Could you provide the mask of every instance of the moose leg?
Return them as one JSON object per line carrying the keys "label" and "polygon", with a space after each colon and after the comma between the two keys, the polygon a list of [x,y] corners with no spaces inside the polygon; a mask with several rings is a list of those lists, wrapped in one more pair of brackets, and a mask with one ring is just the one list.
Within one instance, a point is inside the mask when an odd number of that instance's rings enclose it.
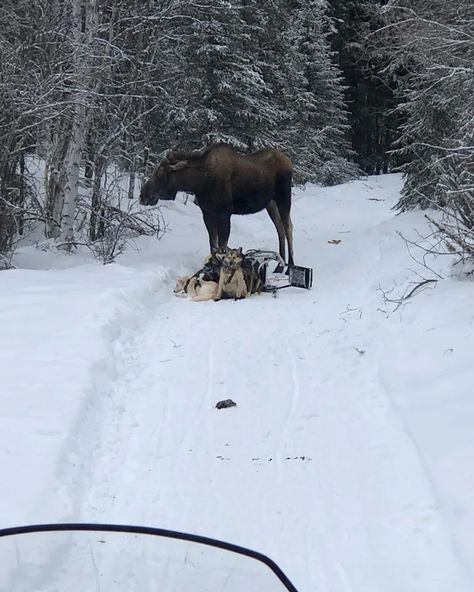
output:
{"label": "moose leg", "polygon": [[291,203],[292,172],[283,174],[277,178],[275,190],[275,197],[274,199],[277,205],[288,244],[289,255],[288,260],[289,265],[294,265],[293,240],[293,227],[290,215]]}
{"label": "moose leg", "polygon": [[294,265],[293,237],[293,226],[290,215],[290,208],[286,206],[279,206],[279,210],[287,241],[289,254],[288,263],[290,265]]}
{"label": "moose leg", "polygon": [[218,221],[216,215],[203,210],[202,212],[205,225],[207,229],[209,237],[210,249],[210,253],[211,253],[218,248]]}
{"label": "moose leg", "polygon": [[285,232],[279,211],[276,202],[272,200],[267,206],[267,211],[271,219],[274,224],[277,231],[279,244],[279,254],[285,262]]}
{"label": "moose leg", "polygon": [[222,212],[218,214],[218,223],[217,227],[218,235],[218,247],[227,247],[228,242],[230,234],[231,222],[230,223],[231,216],[230,212]]}

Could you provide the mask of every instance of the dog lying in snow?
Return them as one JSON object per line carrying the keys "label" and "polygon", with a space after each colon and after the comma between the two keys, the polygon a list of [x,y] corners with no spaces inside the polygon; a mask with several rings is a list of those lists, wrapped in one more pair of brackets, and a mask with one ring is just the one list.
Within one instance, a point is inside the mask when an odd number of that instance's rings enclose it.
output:
{"label": "dog lying in snow", "polygon": [[189,296],[194,301],[217,300],[228,298],[241,299],[252,293],[260,293],[263,286],[258,270],[258,265],[245,257],[241,249],[220,248],[207,258],[203,267],[192,276],[179,277],[174,292],[180,296]]}
{"label": "dog lying in snow", "polygon": [[200,301],[215,300],[217,296],[218,286],[217,282],[204,280],[196,276],[189,277],[186,276],[178,278],[174,292],[179,296],[189,296],[192,300],[197,302]]}
{"label": "dog lying in snow", "polygon": [[204,265],[198,272],[191,276],[186,276],[178,278],[174,292],[179,296],[189,296],[194,301],[203,301],[216,299],[220,274],[221,262],[216,256],[216,252],[206,258]]}

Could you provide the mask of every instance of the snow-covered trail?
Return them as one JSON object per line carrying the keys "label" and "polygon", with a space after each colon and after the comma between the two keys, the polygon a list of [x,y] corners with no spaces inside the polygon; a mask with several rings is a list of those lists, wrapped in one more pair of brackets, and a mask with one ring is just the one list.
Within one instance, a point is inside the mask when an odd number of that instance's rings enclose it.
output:
{"label": "snow-covered trail", "polygon": [[[387,202],[368,199],[392,199],[399,179],[386,177],[383,188],[372,179],[364,196],[334,196],[335,204],[321,220],[321,206],[306,199],[296,200],[294,211],[297,262],[315,268],[315,288],[308,292],[290,288],[275,299],[267,294],[240,302],[192,303],[172,296],[172,279],[165,283],[145,310],[141,322],[119,332],[111,342],[115,378],[98,393],[97,412],[89,410],[84,436],[92,453],[74,482],[81,484],[80,516],[83,520],[149,524],[211,535],[262,550],[279,562],[301,591],[364,592],[468,591],[467,576],[433,489],[431,478],[391,399],[381,374],[386,335],[377,287],[390,262],[385,256],[395,238]],[[274,248],[273,228],[263,215],[233,220],[232,244]],[[170,259],[198,265],[205,250],[189,258],[203,234],[182,241],[170,240]],[[216,411],[215,402],[230,397],[238,407]],[[342,239],[340,245],[329,245],[329,239]]]}

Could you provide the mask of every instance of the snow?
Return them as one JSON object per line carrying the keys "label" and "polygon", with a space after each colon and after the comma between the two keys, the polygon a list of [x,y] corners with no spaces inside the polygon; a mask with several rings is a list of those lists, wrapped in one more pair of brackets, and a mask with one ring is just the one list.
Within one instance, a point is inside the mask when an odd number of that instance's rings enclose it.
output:
{"label": "snow", "polygon": [[[267,294],[240,301],[195,303],[173,296],[174,278],[198,268],[207,252],[207,235],[197,208],[192,203],[164,203],[163,212],[170,229],[161,241],[142,239],[113,265],[99,266],[86,254],[66,255],[30,248],[21,249],[14,260],[19,269],[1,273],[0,314],[0,439],[0,525],[71,521],[145,524],[213,536],[265,552],[279,564],[301,592],[315,590],[338,592],[466,592],[474,586],[474,418],[472,346],[474,282],[455,276],[449,258],[430,261],[431,267],[444,278],[426,287],[401,306],[385,301],[383,291],[395,298],[422,272],[428,278],[437,277],[414,262],[397,230],[412,238],[427,225],[421,211],[395,216],[392,210],[401,186],[400,175],[384,175],[330,188],[311,186],[294,192],[295,262],[315,268],[314,290],[284,289],[276,299]],[[232,219],[231,245],[276,249],[276,235],[265,213]],[[216,401],[232,398],[238,407],[216,410]]]}

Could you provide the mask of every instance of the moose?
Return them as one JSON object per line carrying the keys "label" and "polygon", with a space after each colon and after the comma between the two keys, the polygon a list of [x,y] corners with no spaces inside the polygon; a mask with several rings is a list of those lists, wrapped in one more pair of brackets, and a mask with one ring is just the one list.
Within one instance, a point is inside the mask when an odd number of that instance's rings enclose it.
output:
{"label": "moose", "polygon": [[144,205],[156,205],[159,199],[166,200],[174,200],[178,191],[188,192],[195,195],[196,201],[202,212],[205,225],[208,231],[211,253],[221,247],[227,247],[230,231],[232,214],[251,214],[266,209],[277,230],[280,256],[285,260],[285,237],[288,244],[288,263],[293,266],[293,227],[290,216],[292,175],[293,169],[290,159],[277,149],[266,148],[248,155],[239,154],[228,144],[214,144],[197,151],[170,151],[143,186],[140,195],[140,203]]}

